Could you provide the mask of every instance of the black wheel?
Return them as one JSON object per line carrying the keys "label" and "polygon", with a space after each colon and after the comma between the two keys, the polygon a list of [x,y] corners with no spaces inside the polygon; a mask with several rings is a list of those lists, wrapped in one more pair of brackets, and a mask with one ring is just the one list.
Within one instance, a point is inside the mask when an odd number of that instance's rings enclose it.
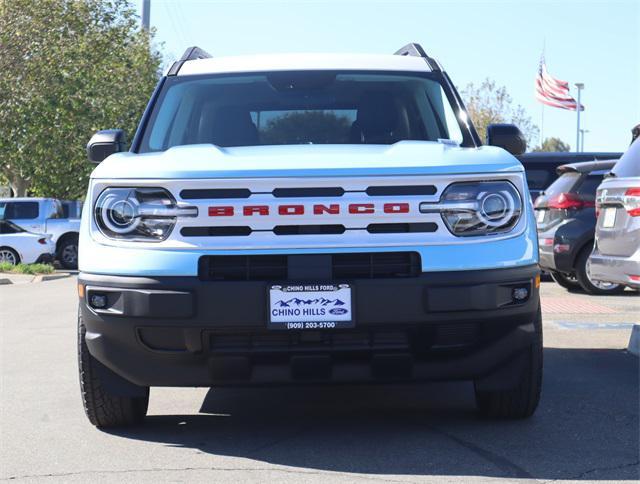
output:
{"label": "black wheel", "polygon": [[100,363],[90,355],[85,340],[86,329],[79,313],[78,320],[78,350],[79,372],[81,393],[85,412],[90,422],[95,426],[101,428],[127,426],[140,423],[146,415],[149,399],[149,387],[143,389],[147,394],[143,397],[128,397],[112,395],[105,388],[98,373],[111,371],[104,366],[98,371]]}
{"label": "black wheel", "polygon": [[552,278],[557,284],[566,289],[571,290],[580,289],[580,285],[577,279],[574,274],[567,274],[559,272],[553,271],[549,271]]}
{"label": "black wheel", "polygon": [[57,257],[61,264],[66,269],[75,270],[78,266],[78,235],[68,235],[63,238],[58,247]]}
{"label": "black wheel", "polygon": [[590,268],[589,256],[590,256],[592,249],[591,243],[588,246],[581,250],[576,261],[576,276],[579,283],[583,290],[589,294],[594,295],[603,295],[620,294],[625,290],[625,286],[619,284],[596,280],[591,277],[589,268]]}
{"label": "black wheel", "polygon": [[[475,389],[476,405],[481,416],[492,418],[519,419],[530,417],[535,411],[538,405],[540,397],[542,382],[543,342],[541,313],[539,308],[535,322],[535,341],[519,355],[523,359],[524,363],[519,383],[515,388],[504,390],[493,390],[489,391],[479,390],[477,383]],[[512,361],[522,362],[519,357]]]}
{"label": "black wheel", "polygon": [[0,262],[8,263],[12,265],[16,265],[20,262],[20,258],[18,254],[14,249],[7,247],[0,247]]}

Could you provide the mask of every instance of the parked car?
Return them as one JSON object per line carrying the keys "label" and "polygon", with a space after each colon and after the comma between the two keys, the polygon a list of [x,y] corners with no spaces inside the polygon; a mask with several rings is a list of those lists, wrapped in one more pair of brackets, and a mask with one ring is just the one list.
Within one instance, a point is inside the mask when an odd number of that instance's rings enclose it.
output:
{"label": "parked car", "polygon": [[55,246],[50,235],[32,233],[7,220],[0,220],[0,262],[7,262],[13,265],[20,263],[33,263],[37,262],[48,263],[53,262],[53,258],[55,253]]}
{"label": "parked car", "polygon": [[68,269],[76,269],[78,258],[78,237],[80,222],[79,218],[65,218],[62,202],[52,198],[5,198],[0,200],[0,219],[11,221],[29,232],[47,234],[51,235],[56,247],[55,254],[62,266]]}
{"label": "parked car", "polygon": [[538,196],[557,179],[558,175],[556,169],[560,166],[566,164],[590,161],[619,159],[622,153],[590,152],[531,152],[516,156],[525,168],[526,177],[532,201],[535,202]]}
{"label": "parked car", "polygon": [[636,139],[628,150],[598,188],[596,200],[596,207],[599,212],[596,229],[594,249],[590,257],[590,268],[592,276],[603,280],[626,285],[640,289],[640,139]]}
{"label": "parked car", "polygon": [[615,160],[567,164],[557,168],[558,177],[537,199],[535,207],[539,237],[540,265],[543,270],[548,271],[556,282],[567,289],[581,288],[589,294],[609,294],[618,293],[624,290],[624,285],[599,280],[590,274],[588,261],[593,245],[596,224],[595,203],[596,190],[603,178],[615,165]]}
{"label": "parked car", "polygon": [[87,146],[90,161],[100,163],[91,175],[80,237],[78,348],[82,401],[89,421],[99,427],[136,424],[145,418],[151,386],[196,386],[473,380],[479,414],[496,418],[527,418],[538,406],[542,379],[542,333],[536,229],[522,165],[514,156],[527,147],[519,128],[503,124],[487,126],[487,145],[483,147],[452,81],[438,62],[413,43],[393,55],[303,54],[213,58],[199,48],[190,48],[161,79],[129,151],[124,153],[124,131],[115,129],[96,132]]}

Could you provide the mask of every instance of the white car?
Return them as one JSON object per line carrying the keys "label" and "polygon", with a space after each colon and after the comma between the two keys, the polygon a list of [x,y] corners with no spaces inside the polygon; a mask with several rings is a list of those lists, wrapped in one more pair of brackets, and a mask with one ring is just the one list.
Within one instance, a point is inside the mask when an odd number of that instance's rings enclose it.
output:
{"label": "white car", "polygon": [[0,262],[8,262],[14,265],[19,263],[52,262],[55,251],[55,245],[50,235],[39,234],[28,232],[17,225],[7,220],[0,220]]}

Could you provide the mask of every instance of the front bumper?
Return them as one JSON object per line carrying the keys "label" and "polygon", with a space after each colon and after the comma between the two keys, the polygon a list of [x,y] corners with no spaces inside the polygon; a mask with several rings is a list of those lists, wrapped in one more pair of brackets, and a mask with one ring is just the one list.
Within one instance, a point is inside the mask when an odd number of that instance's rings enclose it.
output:
{"label": "front bumper", "polygon": [[631,275],[640,276],[640,260],[637,256],[625,257],[620,257],[600,254],[596,249],[591,255],[589,259],[590,263],[590,271],[591,275],[594,279],[626,285],[631,287],[640,288],[640,281],[636,281],[630,278]]}
{"label": "front bumper", "polygon": [[[350,280],[353,287],[356,325],[353,329],[312,331],[270,331],[266,328],[268,283],[260,281],[201,281],[196,277],[124,277],[80,273],[79,282],[85,290],[79,306],[87,330],[86,340],[90,353],[113,372],[138,386],[208,386],[303,382],[335,382],[458,379],[480,378],[489,374],[530,344],[534,337],[534,321],[539,310],[538,267],[532,265],[508,269],[422,273],[419,277]],[[94,293],[107,294],[108,309],[98,310],[89,307],[87,299]],[[528,287],[529,297],[523,301],[513,300],[513,288]]]}

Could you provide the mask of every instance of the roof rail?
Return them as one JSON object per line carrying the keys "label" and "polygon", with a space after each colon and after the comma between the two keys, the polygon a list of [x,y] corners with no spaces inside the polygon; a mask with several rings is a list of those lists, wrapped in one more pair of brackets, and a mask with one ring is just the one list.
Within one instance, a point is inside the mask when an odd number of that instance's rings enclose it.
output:
{"label": "roof rail", "polygon": [[211,58],[213,56],[207,52],[199,47],[193,46],[186,49],[181,58],[173,63],[166,76],[173,76],[177,75],[179,71],[183,64],[187,61],[199,59]]}
{"label": "roof rail", "polygon": [[415,56],[419,57],[424,58],[427,63],[432,70],[433,71],[440,71],[441,69],[437,61],[433,58],[427,55],[427,54],[420,44],[416,43],[409,43],[398,50],[393,55],[410,56]]}

